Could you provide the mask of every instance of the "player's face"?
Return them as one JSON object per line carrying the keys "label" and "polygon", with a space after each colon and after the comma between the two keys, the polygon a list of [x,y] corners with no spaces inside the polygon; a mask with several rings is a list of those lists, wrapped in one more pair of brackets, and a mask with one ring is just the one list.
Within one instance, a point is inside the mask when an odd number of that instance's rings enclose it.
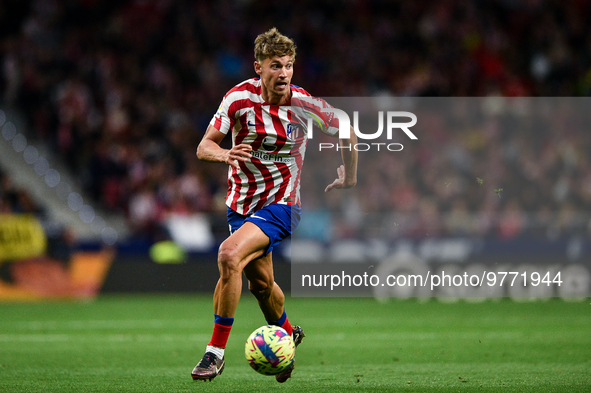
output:
{"label": "player's face", "polygon": [[288,55],[280,57],[276,56],[264,59],[262,62],[255,61],[255,71],[260,77],[263,87],[263,99],[272,104],[284,104],[290,99],[291,95],[290,83],[293,75],[293,57]]}

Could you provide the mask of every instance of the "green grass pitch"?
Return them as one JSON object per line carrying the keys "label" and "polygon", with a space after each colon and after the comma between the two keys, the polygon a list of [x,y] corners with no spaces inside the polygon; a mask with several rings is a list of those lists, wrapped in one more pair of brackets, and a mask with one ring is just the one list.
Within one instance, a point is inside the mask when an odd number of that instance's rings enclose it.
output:
{"label": "green grass pitch", "polygon": [[265,323],[252,296],[243,294],[226,353],[227,364],[223,374],[211,382],[191,381],[190,372],[199,359],[210,336],[212,321],[211,296],[168,295],[140,296],[102,296],[90,302],[0,303],[0,392],[11,392],[316,392],[591,392],[591,300],[568,302],[560,300],[518,302],[510,300],[448,303],[438,301],[396,300],[381,304],[372,299],[292,298],[287,300],[287,311],[291,321],[304,326],[307,337],[299,348],[293,378],[281,386],[271,377],[261,376],[251,370],[244,358],[244,342],[248,334]]}

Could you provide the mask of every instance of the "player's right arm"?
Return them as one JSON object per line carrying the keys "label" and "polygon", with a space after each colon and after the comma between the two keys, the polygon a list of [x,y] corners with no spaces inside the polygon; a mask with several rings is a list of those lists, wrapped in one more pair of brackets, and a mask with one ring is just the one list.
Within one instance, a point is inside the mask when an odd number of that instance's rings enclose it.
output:
{"label": "player's right arm", "polygon": [[209,125],[207,130],[202,140],[198,146],[196,154],[198,159],[209,162],[222,162],[232,166],[237,169],[240,169],[239,165],[239,161],[246,162],[253,156],[249,153],[252,151],[252,147],[247,144],[241,144],[234,146],[230,149],[221,148],[220,144],[225,135],[213,126]]}

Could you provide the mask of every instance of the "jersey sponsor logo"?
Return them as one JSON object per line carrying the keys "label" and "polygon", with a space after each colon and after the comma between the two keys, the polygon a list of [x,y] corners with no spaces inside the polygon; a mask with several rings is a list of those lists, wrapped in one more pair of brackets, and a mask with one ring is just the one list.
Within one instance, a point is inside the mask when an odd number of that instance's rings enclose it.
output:
{"label": "jersey sponsor logo", "polygon": [[261,145],[264,151],[269,152],[274,152],[276,149],[275,142],[277,141],[272,141],[271,138],[267,137],[265,137],[262,142]]}
{"label": "jersey sponsor logo", "polygon": [[261,161],[284,163],[291,163],[295,162],[295,158],[288,155],[284,154],[269,153],[260,151],[252,151],[251,153],[253,158],[257,158]]}

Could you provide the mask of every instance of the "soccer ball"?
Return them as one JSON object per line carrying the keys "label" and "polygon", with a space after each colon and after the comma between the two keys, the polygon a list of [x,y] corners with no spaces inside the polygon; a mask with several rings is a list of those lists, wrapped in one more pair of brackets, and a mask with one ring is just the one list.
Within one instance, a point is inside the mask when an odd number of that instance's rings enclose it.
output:
{"label": "soccer ball", "polygon": [[291,336],[281,327],[267,325],[269,326],[263,326],[255,330],[246,341],[245,350],[245,355],[248,362],[253,369],[259,373],[265,375],[276,375],[282,372],[292,365],[295,355],[295,345]]}

